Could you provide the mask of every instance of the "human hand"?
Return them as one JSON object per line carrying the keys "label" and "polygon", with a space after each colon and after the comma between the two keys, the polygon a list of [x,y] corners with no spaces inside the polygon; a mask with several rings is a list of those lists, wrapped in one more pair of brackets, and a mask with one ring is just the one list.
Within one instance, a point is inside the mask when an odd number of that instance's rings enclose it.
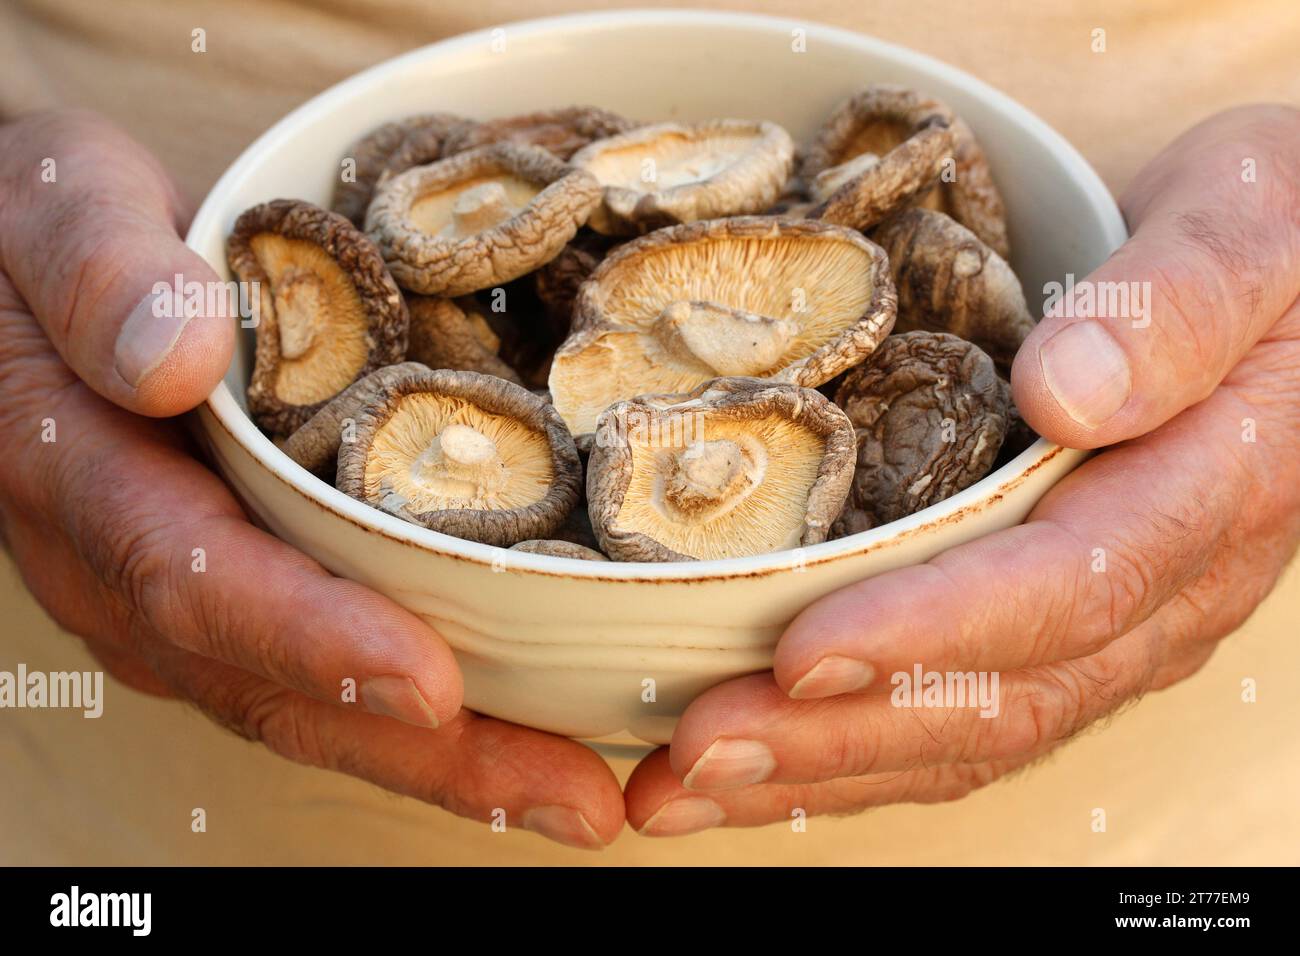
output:
{"label": "human hand", "polygon": [[[1300,172],[1300,111],[1259,105],[1220,114],[1183,135],[1140,174],[1121,202],[1134,237],[1088,278],[1093,282],[1150,283],[1149,322],[1104,310],[1087,320],[1058,309],[1042,321],[1018,353],[1012,377],[1016,402],[1030,425],[1050,440],[1075,448],[1109,447],[1054,486],[1023,524],[950,550],[925,564],[886,573],[829,595],[797,616],[778,643],[774,672],[735,680],[710,690],[689,706],[668,748],[647,757],[630,779],[625,795],[629,823],[654,836],[789,820],[793,812],[843,813],[889,803],[953,800],[1033,761],[1121,704],[1192,675],[1267,594],[1300,538]],[[975,708],[924,709],[891,705],[891,674],[926,671],[999,673],[1000,713],[988,720]]]}
{"label": "human hand", "polygon": [[[461,709],[461,678],[448,645],[420,619],[364,587],[332,576],[316,562],[250,524],[232,494],[192,454],[183,427],[165,419],[198,405],[223,376],[233,350],[234,316],[156,318],[148,296],[155,283],[219,281],[215,273],[180,241],[181,201],[158,163],[124,134],[89,114],[51,112],[0,128],[0,444],[0,529],[29,589],[60,625],[83,638],[111,675],[138,690],[188,699],[220,723],[292,760],[345,772],[487,823],[502,809],[507,822],[573,845],[595,847],[612,841],[623,824],[623,805],[616,778],[594,752],[571,741],[476,715]],[[358,688],[354,703],[344,701],[344,680]]]}

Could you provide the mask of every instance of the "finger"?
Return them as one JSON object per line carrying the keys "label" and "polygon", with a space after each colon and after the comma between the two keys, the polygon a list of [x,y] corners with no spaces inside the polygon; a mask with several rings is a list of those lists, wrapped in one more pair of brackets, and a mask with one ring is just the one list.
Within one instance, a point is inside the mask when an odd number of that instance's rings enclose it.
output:
{"label": "finger", "polygon": [[374,712],[429,728],[451,718],[460,708],[463,684],[450,647],[419,618],[366,587],[333,576],[298,550],[251,526],[221,480],[169,443],[157,426],[117,410],[84,390],[67,390],[52,413],[61,422],[58,441],[42,447],[41,457],[49,459],[46,513],[76,551],[73,563],[85,565],[128,613],[132,632],[158,635],[180,646],[339,706],[349,695]]}
{"label": "finger", "polygon": [[1016,403],[1028,422],[1043,436],[1070,447],[1095,448],[1146,433],[1207,396],[1300,293],[1300,188],[1294,174],[1294,157],[1300,149],[1300,111],[1280,106],[1237,109],[1200,125],[1179,139],[1144,171],[1123,201],[1134,235],[1115,255],[1058,302],[1021,347],[1011,373]]}
{"label": "finger", "polygon": [[711,689],[690,705],[675,730],[670,751],[671,764],[689,790],[731,789],[763,783],[804,783],[945,764],[1016,759],[1020,754],[1044,752],[1149,688],[1160,659],[1154,626],[1144,626],[1096,655],[1080,660],[1001,674],[985,672],[945,673],[918,666],[891,677],[887,688],[878,693],[811,701],[790,700],[767,673],[739,679]]}
{"label": "finger", "polygon": [[956,800],[1033,761],[1033,757],[975,764],[953,764],[922,768],[898,773],[873,774],[813,784],[772,784],[705,793],[684,788],[670,763],[667,749],[659,749],[643,760],[630,776],[624,793],[628,823],[643,836],[680,836],[716,827],[754,827],[783,821],[799,827],[809,817],[826,814],[847,814],[896,803],[932,803]]}
{"label": "finger", "polygon": [[[0,138],[3,176],[8,193],[0,217],[0,263],[62,357],[81,379],[111,401],[138,413],[157,416],[175,415],[200,403],[224,375],[233,350],[234,324],[226,298],[205,294],[219,278],[201,257],[184,245],[177,232],[182,213],[175,189],[155,159],[126,135],[92,114],[60,112],[36,116],[4,128]],[[178,311],[174,294],[154,295],[156,289],[174,290],[179,275],[182,293],[203,287],[205,295],[183,299]]]}
{"label": "finger", "polygon": [[597,849],[616,839],[624,821],[622,795],[612,771],[594,751],[572,741],[463,711],[435,732],[325,706],[297,693],[222,664],[208,661],[178,649],[159,646],[155,662],[161,674],[185,697],[194,701],[219,723],[291,760],[356,776],[392,791],[433,803],[459,815],[508,830],[519,826],[574,847]]}
{"label": "finger", "polygon": [[[1177,424],[1088,461],[1053,488],[1023,524],[948,550],[929,562],[881,574],[828,595],[798,614],[778,643],[773,666],[778,683],[796,698],[809,699],[864,690],[919,662],[935,671],[1007,670],[1090,655],[1145,620],[1175,594],[1202,575],[1214,555],[1258,507],[1250,458],[1242,456],[1240,434],[1241,408],[1233,395],[1223,392],[1182,415]],[[1225,602],[1244,608],[1250,592],[1225,596]]]}

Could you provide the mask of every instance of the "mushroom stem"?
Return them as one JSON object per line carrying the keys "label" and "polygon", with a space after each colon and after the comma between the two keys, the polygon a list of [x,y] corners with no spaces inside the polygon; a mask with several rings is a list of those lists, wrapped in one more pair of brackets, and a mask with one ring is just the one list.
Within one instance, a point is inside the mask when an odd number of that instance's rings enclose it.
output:
{"label": "mushroom stem", "polygon": [[880,156],[872,152],[864,152],[838,165],[825,169],[814,178],[810,188],[810,193],[815,202],[825,202],[844,184],[860,176],[879,165]]}
{"label": "mushroom stem", "polygon": [[677,301],[665,307],[653,327],[653,334],[670,352],[699,361],[719,376],[761,375],[776,366],[799,331],[799,325],[791,320],[774,318],[709,302]]}
{"label": "mushroom stem", "polygon": [[664,500],[682,514],[698,520],[726,511],[745,498],[755,485],[752,462],[737,443],[726,439],[694,442],[675,456],[664,484]]}
{"label": "mushroom stem", "polygon": [[436,436],[425,451],[412,462],[412,473],[414,478],[446,489],[450,486],[464,487],[459,497],[475,498],[504,486],[507,475],[505,466],[496,445],[490,438],[473,428],[462,424],[449,424]]}
{"label": "mushroom stem", "polygon": [[275,286],[274,307],[280,354],[283,359],[292,360],[302,357],[314,343],[319,328],[328,308],[328,298],[318,276],[309,270],[292,269]]}
{"label": "mushroom stem", "polygon": [[455,232],[463,236],[473,235],[489,229],[510,218],[512,213],[504,186],[496,181],[488,181],[474,186],[459,194],[452,205],[452,219]]}

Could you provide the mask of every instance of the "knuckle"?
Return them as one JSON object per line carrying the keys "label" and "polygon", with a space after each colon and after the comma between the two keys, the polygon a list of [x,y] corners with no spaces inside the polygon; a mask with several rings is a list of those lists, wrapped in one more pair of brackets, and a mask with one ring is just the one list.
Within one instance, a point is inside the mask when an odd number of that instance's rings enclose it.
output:
{"label": "knuckle", "polygon": [[[1160,323],[1160,335],[1144,337],[1153,350],[1162,350],[1164,359],[1179,368],[1193,362],[1194,368],[1223,371],[1233,343],[1216,322],[1205,319],[1222,313],[1222,291],[1212,287],[1203,264],[1198,266],[1189,255],[1184,254],[1164,261],[1143,263],[1141,273],[1151,284],[1151,312],[1153,321]],[[1215,380],[1206,385],[1206,395],[1218,381],[1212,376]]]}
{"label": "knuckle", "polygon": [[996,769],[989,763],[958,763],[935,768],[925,777],[919,778],[913,786],[913,801],[924,803],[951,802],[963,799],[976,790],[980,789],[997,779]]}
{"label": "knuckle", "polygon": [[217,719],[226,727],[245,739],[265,745],[276,754],[298,763],[338,769],[338,755],[330,755],[323,746],[311,711],[304,698],[289,690],[269,683],[255,680],[224,692],[212,704]]}
{"label": "knuckle", "polygon": [[[857,775],[871,772],[878,761],[881,753],[879,729],[872,721],[849,721],[838,726],[834,732],[822,735],[822,765],[831,777]],[[813,716],[814,721],[820,722],[820,717]],[[827,721],[832,711],[828,708]]]}
{"label": "knuckle", "polygon": [[1075,732],[1077,719],[1082,709],[1082,693],[1077,681],[1061,676],[1071,672],[1063,664],[1042,670],[1039,678],[1026,687],[1017,707],[1011,708],[1002,716],[991,720],[997,727],[991,729],[993,739],[984,758],[998,758],[1027,753],[1038,753],[1052,748]]}

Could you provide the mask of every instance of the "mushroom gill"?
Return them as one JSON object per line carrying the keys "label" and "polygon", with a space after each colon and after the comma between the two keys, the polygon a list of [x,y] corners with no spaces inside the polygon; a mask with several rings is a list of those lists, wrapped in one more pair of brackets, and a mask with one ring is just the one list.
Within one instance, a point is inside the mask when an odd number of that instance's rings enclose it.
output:
{"label": "mushroom gill", "polygon": [[554,478],[550,450],[544,436],[505,416],[489,413],[464,400],[419,391],[402,397],[386,422],[377,429],[366,462],[364,484],[366,499],[378,503],[396,496],[407,510],[415,514],[453,509],[494,510],[522,508],[543,500]]}

